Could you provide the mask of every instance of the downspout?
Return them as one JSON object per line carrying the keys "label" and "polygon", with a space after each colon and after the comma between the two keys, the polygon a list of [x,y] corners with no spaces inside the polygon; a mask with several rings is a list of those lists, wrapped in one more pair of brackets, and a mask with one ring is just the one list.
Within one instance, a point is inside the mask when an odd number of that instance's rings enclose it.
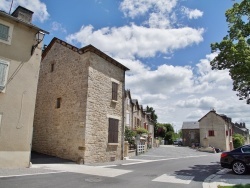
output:
{"label": "downspout", "polygon": [[125,159],[124,158],[124,116],[125,118],[124,113],[125,109],[124,111],[125,104],[124,106],[125,91],[125,70],[124,72],[123,78],[122,93],[122,120],[121,125],[122,123],[121,138],[121,160]]}

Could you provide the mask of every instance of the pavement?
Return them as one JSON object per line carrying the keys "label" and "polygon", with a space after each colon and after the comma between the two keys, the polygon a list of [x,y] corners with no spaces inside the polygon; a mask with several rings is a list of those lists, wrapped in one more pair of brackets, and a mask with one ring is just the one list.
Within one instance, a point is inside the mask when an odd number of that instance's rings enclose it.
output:
{"label": "pavement", "polygon": [[242,185],[250,184],[250,172],[244,175],[235,175],[232,171],[231,169],[222,169],[215,174],[211,175],[205,179],[204,183],[203,184],[203,188],[218,188],[219,185],[224,186]]}
{"label": "pavement", "polygon": [[[46,174],[55,173],[72,172],[102,176],[107,176],[108,173],[110,177],[114,177],[125,174],[130,172],[127,170],[112,169],[113,166],[130,164],[134,162],[135,164],[147,162],[147,161],[142,159],[141,156],[132,157],[131,159],[127,160],[121,160],[105,163],[100,163],[92,165],[78,165],[71,161],[56,158],[51,156],[41,155],[34,153],[33,156],[33,163],[30,168],[8,169],[0,168],[0,178],[11,177],[23,176],[34,175]],[[220,185],[227,185],[250,184],[250,171],[245,175],[236,175],[229,169],[223,169],[214,174],[213,174],[206,178],[203,184],[203,188],[216,188]],[[152,162],[152,160],[148,160],[148,162]],[[204,152],[198,152],[201,154]],[[111,168],[104,168],[106,167],[111,167]],[[219,155],[218,153],[214,155]],[[155,151],[157,152],[157,148]]]}

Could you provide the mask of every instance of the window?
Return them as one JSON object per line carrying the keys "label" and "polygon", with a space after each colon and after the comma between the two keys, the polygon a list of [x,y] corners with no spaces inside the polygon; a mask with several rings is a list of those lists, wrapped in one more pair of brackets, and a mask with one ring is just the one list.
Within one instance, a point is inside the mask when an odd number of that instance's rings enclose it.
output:
{"label": "window", "polygon": [[195,134],[192,130],[190,133],[190,138],[193,139],[194,139],[194,136]]}
{"label": "window", "polygon": [[118,143],[118,130],[119,120],[117,119],[109,118],[109,122],[108,137],[108,143]]}
{"label": "window", "polygon": [[10,30],[9,26],[4,25],[0,23],[0,39],[6,41],[8,41],[9,33],[9,28]]}
{"label": "window", "polygon": [[7,80],[8,71],[9,67],[9,62],[5,61],[0,59],[0,92],[4,92]]}
{"label": "window", "polygon": [[112,100],[113,100],[117,101],[118,95],[118,84],[114,82],[112,82]]}
{"label": "window", "polygon": [[57,101],[56,108],[60,108],[61,106],[61,98],[57,98]]}
{"label": "window", "polygon": [[226,130],[226,136],[228,136],[228,130]]}
{"label": "window", "polygon": [[0,42],[5,43],[10,45],[11,43],[13,29],[13,25],[9,23],[2,20],[0,20]]}
{"label": "window", "polygon": [[250,147],[243,147],[242,150],[243,153],[250,153]]}
{"label": "window", "polygon": [[208,136],[214,136],[214,130],[209,130],[208,132]]}
{"label": "window", "polygon": [[126,115],[126,124],[129,125],[130,123],[130,113],[127,112]]}
{"label": "window", "polygon": [[51,66],[51,72],[54,72],[54,63],[52,63]]}

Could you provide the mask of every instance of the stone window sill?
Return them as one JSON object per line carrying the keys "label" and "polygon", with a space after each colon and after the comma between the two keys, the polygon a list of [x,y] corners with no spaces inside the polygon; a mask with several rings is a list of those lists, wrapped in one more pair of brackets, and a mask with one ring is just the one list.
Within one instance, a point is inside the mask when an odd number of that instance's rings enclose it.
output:
{"label": "stone window sill", "polygon": [[108,143],[109,146],[118,146],[120,144],[116,143]]}

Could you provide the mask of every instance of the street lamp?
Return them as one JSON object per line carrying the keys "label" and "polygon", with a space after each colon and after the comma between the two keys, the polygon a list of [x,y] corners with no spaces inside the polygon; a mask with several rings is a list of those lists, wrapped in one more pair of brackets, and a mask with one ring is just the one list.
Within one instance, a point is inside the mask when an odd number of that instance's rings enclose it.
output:
{"label": "street lamp", "polygon": [[41,41],[43,41],[45,35],[46,34],[41,31],[39,31],[37,32],[35,38],[36,36],[36,41],[37,43],[36,44],[32,46],[31,51],[31,55],[33,55],[34,51]]}

